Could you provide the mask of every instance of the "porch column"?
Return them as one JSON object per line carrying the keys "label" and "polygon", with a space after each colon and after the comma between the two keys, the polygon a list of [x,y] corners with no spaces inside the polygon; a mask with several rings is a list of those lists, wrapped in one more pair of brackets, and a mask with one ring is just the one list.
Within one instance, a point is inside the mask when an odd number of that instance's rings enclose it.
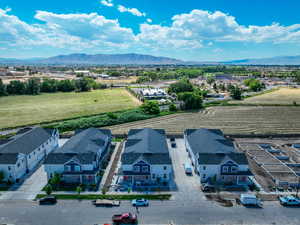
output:
{"label": "porch column", "polygon": [[80,182],[82,185],[82,179],[83,181],[82,176],[82,175],[80,175]]}

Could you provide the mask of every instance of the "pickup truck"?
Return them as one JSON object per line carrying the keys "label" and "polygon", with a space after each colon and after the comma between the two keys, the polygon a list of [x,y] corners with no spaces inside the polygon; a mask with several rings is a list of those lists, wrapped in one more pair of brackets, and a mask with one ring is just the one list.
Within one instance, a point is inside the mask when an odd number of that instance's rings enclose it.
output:
{"label": "pickup truck", "polygon": [[98,200],[93,200],[92,203],[93,204],[96,206],[105,206],[107,207],[120,206],[120,201],[112,200],[100,199],[96,199]]}
{"label": "pickup truck", "polygon": [[291,196],[285,196],[279,197],[280,204],[284,206],[300,206],[300,199],[296,197],[289,195]]}
{"label": "pickup truck", "polygon": [[129,213],[124,213],[122,214],[117,214],[112,216],[112,220],[114,224],[137,224],[137,216],[135,214]]}

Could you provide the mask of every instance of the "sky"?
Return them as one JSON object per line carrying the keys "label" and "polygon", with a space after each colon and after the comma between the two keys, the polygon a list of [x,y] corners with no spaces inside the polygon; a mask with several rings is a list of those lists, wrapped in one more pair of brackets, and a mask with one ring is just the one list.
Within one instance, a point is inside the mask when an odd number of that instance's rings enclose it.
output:
{"label": "sky", "polygon": [[33,0],[0,0],[0,58],[25,58],[48,57],[57,55],[77,53],[96,54],[104,54],[135,53],[169,57],[191,61],[216,61],[251,58],[257,58],[300,55],[300,0],[294,0],[164,0],[84,0],[79,1],[69,0],[53,0],[49,1]]}

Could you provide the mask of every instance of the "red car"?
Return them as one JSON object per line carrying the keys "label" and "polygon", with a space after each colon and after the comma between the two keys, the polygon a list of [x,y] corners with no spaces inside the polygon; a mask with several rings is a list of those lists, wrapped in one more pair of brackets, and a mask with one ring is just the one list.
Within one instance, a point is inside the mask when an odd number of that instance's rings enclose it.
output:
{"label": "red car", "polygon": [[135,214],[129,213],[125,213],[121,214],[113,215],[112,220],[114,224],[137,224],[137,216]]}

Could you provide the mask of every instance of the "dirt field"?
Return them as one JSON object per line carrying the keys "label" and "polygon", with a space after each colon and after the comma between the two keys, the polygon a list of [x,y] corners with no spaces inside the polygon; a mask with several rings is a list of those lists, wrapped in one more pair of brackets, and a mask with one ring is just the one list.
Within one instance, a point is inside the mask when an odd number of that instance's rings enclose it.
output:
{"label": "dirt field", "polygon": [[265,105],[293,105],[294,103],[295,102],[300,105],[300,89],[298,88],[282,88],[280,89],[272,92],[257,96],[244,99],[243,101],[231,101],[230,103],[246,104]]}
{"label": "dirt field", "polygon": [[44,122],[91,115],[134,108],[141,104],[140,102],[128,92],[124,89],[118,88],[113,89],[97,90],[95,91],[79,93],[72,92],[68,93],[63,93],[43,94],[35,96],[30,96],[26,95],[22,96],[16,96],[0,97],[0,128],[12,127]]}
{"label": "dirt field", "polygon": [[155,128],[161,128],[166,129],[167,132],[175,132],[181,133],[188,128],[198,128],[202,127],[211,128],[221,128],[225,133],[232,134],[244,134],[257,133],[261,134],[270,133],[300,133],[300,107],[294,107],[290,106],[288,107],[280,106],[276,107],[270,106],[224,106],[222,107],[214,107],[208,108],[198,113],[186,113],[171,115],[163,117],[119,125],[110,127],[114,133],[127,133],[129,129],[136,128],[150,127]]}

